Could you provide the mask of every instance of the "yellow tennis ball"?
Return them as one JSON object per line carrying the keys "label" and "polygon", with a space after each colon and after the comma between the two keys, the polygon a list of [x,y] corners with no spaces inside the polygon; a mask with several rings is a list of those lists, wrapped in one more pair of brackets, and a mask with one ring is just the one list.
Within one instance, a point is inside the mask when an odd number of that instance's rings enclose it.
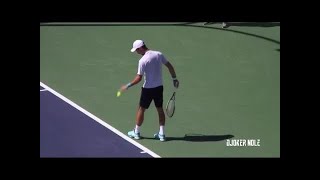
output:
{"label": "yellow tennis ball", "polygon": [[121,93],[119,90],[117,93],[117,97],[118,97],[122,94]]}

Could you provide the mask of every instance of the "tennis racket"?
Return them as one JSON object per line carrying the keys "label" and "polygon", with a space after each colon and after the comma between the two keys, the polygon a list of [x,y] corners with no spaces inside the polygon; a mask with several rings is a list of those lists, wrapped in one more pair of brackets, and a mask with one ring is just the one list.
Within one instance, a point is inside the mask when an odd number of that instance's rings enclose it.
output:
{"label": "tennis racket", "polygon": [[166,108],[166,112],[167,116],[171,118],[174,114],[175,110],[175,96],[176,92],[173,92],[172,96],[171,97],[167,103]]}

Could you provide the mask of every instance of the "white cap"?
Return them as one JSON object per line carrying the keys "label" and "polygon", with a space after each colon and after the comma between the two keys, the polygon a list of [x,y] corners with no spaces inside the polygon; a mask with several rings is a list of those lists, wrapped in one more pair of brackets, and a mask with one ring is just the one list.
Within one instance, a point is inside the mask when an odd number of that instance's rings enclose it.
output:
{"label": "white cap", "polygon": [[139,48],[143,46],[144,44],[145,43],[141,40],[135,40],[133,44],[133,49],[132,47],[131,52],[135,52],[137,48]]}

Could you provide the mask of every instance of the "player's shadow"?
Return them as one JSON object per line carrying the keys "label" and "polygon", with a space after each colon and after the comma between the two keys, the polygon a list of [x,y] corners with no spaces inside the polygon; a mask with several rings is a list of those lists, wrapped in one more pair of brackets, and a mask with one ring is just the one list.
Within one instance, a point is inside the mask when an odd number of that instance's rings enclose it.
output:
{"label": "player's shadow", "polygon": [[[211,26],[199,25],[192,23],[187,23],[183,24],[176,24],[176,26],[185,26],[189,27],[202,28],[219,30],[228,32],[232,32],[246,35],[263,39],[273,42],[280,45],[280,41],[276,40],[266,37],[255,34],[250,33],[228,28],[224,28],[216,27]],[[246,22],[240,23],[229,23],[228,21],[227,25],[228,27],[233,26],[256,26],[265,27],[280,26],[280,23],[275,23],[261,22],[254,22],[244,23]],[[209,24],[212,24],[216,22],[214,22],[209,22]]]}
{"label": "player's shadow", "polygon": [[[217,141],[224,141],[222,140],[233,138],[234,136],[229,134],[227,135],[211,135],[193,134],[185,134],[185,136],[181,137],[166,137],[166,141],[182,141],[199,142]],[[155,138],[143,137],[145,139],[153,139]]]}
{"label": "player's shadow", "polygon": [[259,27],[269,27],[280,26],[280,22],[232,22],[228,23],[228,26],[244,26]]}
{"label": "player's shadow", "polygon": [[193,134],[185,134],[185,136],[183,137],[166,137],[167,141],[183,141],[200,142],[217,141],[221,141],[227,139],[233,138],[235,136],[231,135],[211,135]]}
{"label": "player's shadow", "polygon": [[[227,22],[227,27],[232,26],[243,26],[260,27],[269,27],[280,26],[280,22]],[[205,22],[204,25],[207,25],[219,23],[221,24],[223,22]],[[193,23],[186,23],[183,25],[188,25]]]}

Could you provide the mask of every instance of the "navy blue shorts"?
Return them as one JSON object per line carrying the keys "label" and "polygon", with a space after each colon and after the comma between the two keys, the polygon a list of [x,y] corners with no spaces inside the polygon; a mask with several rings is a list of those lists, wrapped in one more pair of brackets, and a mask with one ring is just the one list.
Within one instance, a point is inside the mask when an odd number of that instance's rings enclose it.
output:
{"label": "navy blue shorts", "polygon": [[148,109],[152,101],[153,100],[156,107],[163,107],[163,86],[157,86],[159,87],[151,88],[142,88],[141,91],[140,101],[139,105],[144,108],[147,109]]}

